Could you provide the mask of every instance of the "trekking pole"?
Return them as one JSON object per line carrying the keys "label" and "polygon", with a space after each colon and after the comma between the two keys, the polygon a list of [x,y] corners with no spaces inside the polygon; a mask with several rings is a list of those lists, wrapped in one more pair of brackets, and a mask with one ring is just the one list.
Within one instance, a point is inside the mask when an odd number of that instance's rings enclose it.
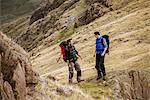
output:
{"label": "trekking pole", "polygon": [[57,61],[58,63],[61,57],[59,57]]}

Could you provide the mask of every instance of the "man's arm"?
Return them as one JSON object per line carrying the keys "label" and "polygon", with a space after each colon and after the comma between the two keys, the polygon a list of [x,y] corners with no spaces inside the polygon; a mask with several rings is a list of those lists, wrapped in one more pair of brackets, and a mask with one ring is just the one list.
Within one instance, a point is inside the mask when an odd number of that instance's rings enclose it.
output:
{"label": "man's arm", "polygon": [[81,55],[79,54],[74,45],[74,48],[76,52],[76,53],[78,56],[79,57],[82,59]]}
{"label": "man's arm", "polygon": [[79,55],[78,51],[75,49],[77,55]]}
{"label": "man's arm", "polygon": [[108,47],[107,43],[105,38],[103,38],[103,43],[105,47],[103,53],[100,55],[104,56]]}
{"label": "man's arm", "polygon": [[82,59],[81,55],[79,54],[77,50],[76,49],[76,53],[78,56],[79,57]]}

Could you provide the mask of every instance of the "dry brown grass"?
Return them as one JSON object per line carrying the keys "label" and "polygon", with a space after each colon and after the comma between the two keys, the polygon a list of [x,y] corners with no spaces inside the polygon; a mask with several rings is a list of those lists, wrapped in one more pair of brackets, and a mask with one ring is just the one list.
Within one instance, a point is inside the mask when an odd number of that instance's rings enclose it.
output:
{"label": "dry brown grass", "polygon": [[[150,19],[149,21],[150,15],[149,11],[150,9],[150,2],[145,0],[141,0],[138,2],[132,2],[128,5],[125,7],[119,10],[111,12],[100,18],[96,20],[88,25],[78,28],[76,33],[72,35],[73,40],[76,44],[75,45],[79,51],[79,52],[83,58],[83,60],[79,60],[81,67],[83,71],[83,78],[87,79],[87,78],[96,76],[96,70],[91,68],[93,67],[94,69],[95,63],[95,58],[92,57],[93,55],[95,39],[93,35],[94,30],[95,31],[99,31],[104,34],[106,34],[110,31],[110,37],[111,45],[110,54],[106,56],[106,68],[107,72],[111,71],[124,70],[136,69],[141,70],[150,70],[149,66],[150,66],[149,60],[150,58],[150,39],[149,41],[150,35]],[[41,74],[49,72],[49,73],[53,73],[63,84],[66,84],[68,76],[66,75],[68,74],[67,69],[67,65],[62,61],[61,60],[58,64],[56,61],[59,55],[59,49],[58,45],[57,45],[50,47],[40,52],[37,53],[42,55],[36,58],[32,57],[33,64],[35,69],[42,70]],[[91,91],[92,91],[97,88],[93,87],[98,83],[89,83],[89,84],[85,82],[85,83],[81,85],[81,89],[82,87],[84,91]],[[101,96],[96,96],[100,93],[95,90],[94,94],[91,92],[90,93],[93,97],[97,98],[101,98]],[[102,88],[98,88],[102,91],[108,91]],[[87,85],[90,86],[87,90]],[[44,67],[39,67],[42,65]],[[74,81],[76,81],[75,78]],[[86,70],[83,69],[88,69]]]}
{"label": "dry brown grass", "polygon": [[[150,8],[150,1],[148,0],[127,0],[128,2],[122,3],[123,0],[113,0],[117,4],[119,5],[128,4],[122,8],[119,9],[108,13],[104,16],[87,25],[78,28],[75,33],[70,37],[72,37],[76,47],[79,52],[83,58],[83,60],[79,60],[80,65],[81,63],[81,69],[84,70],[83,73],[83,78],[87,79],[87,78],[96,76],[96,72],[94,68],[95,64],[95,58],[93,57],[93,53],[95,46],[95,39],[93,35],[94,30],[95,31],[99,31],[103,34],[107,34],[109,32],[111,44],[110,54],[106,56],[106,63],[105,61],[107,73],[108,72],[112,71],[127,70],[135,69],[142,70],[150,70],[150,61],[149,63],[150,55],[150,12],[149,14]],[[67,77],[68,71],[67,64],[64,63],[63,60],[57,63],[57,59],[60,55],[60,49],[58,45],[59,44],[57,44],[44,49],[40,49],[44,47],[43,46],[36,48],[37,51],[35,55],[31,57],[32,63],[35,70],[41,74],[39,75],[48,76],[46,75],[51,74],[53,75],[58,79],[60,83],[66,84],[68,76]],[[76,6],[71,9],[70,10],[65,12],[63,16],[66,17],[72,15],[76,13],[76,9],[78,9],[81,7],[77,7],[82,4],[76,4]],[[97,87],[97,83],[89,83],[89,84],[85,82],[81,88],[85,91],[86,91],[86,86],[88,85],[90,86],[87,91],[93,90]],[[105,91],[104,96],[107,91],[107,89],[102,87],[100,91],[98,92],[90,93],[92,96],[96,96],[99,98],[97,95],[102,91]],[[75,77],[74,80],[75,82]]]}

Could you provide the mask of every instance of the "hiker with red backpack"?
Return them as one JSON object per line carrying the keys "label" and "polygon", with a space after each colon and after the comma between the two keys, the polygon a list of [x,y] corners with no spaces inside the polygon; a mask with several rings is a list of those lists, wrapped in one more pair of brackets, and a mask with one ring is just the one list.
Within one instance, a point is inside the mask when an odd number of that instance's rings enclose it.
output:
{"label": "hiker with red backpack", "polygon": [[109,37],[110,36],[106,35],[101,36],[99,32],[94,32],[94,34],[96,38],[96,49],[94,53],[94,58],[96,53],[96,64],[95,68],[97,69],[97,80],[103,79],[105,81],[106,74],[104,62],[106,52],[107,53],[109,53]]}
{"label": "hiker with red backpack", "polygon": [[74,67],[77,72],[77,81],[78,83],[84,80],[81,80],[81,71],[80,66],[77,60],[78,60],[79,57],[82,59],[78,52],[75,48],[75,47],[71,42],[72,39],[68,39],[70,40],[65,41],[60,44],[61,50],[61,52],[63,56],[63,60],[66,62],[67,62],[69,69],[69,83],[70,83],[74,82],[72,81],[73,75],[74,73],[73,71]]}
{"label": "hiker with red backpack", "polygon": [[[61,51],[61,55],[62,55],[64,61],[67,62],[67,56],[66,58],[67,54],[67,50],[68,51],[67,47],[67,43],[68,42],[64,41],[62,42],[61,42],[59,46],[60,46]],[[59,61],[61,57],[62,56],[60,56],[57,61],[58,63]]]}

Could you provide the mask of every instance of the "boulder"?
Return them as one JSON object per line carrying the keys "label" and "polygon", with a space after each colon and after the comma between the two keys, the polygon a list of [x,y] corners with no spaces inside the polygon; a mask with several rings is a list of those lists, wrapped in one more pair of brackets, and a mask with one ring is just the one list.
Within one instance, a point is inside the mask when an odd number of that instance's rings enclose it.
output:
{"label": "boulder", "polygon": [[113,83],[112,81],[113,85],[112,84],[111,88],[113,91],[113,98],[116,100],[150,100],[150,94],[149,96],[150,90],[150,85],[149,87],[150,79],[150,72],[148,71],[146,71],[142,70],[144,71],[130,70],[132,71],[127,71],[113,72],[113,75],[110,76],[113,77]]}
{"label": "boulder", "polygon": [[32,15],[30,19],[30,25],[36,21],[40,19],[45,17],[48,13],[56,8],[57,8],[67,0],[53,0],[50,2],[51,1],[45,2],[47,3],[35,11]]}
{"label": "boulder", "polygon": [[[41,16],[40,11],[36,13],[38,14],[36,15],[33,14],[32,16],[36,17],[37,15],[38,20],[34,20],[36,21],[28,27],[26,31],[18,36],[17,37],[15,40],[17,41],[15,42],[22,46],[25,50],[29,52],[43,43],[43,41],[41,40],[43,40],[54,33],[59,25],[56,25],[57,21],[59,20],[61,15],[69,8],[77,2],[80,0],[65,0],[65,1],[66,2],[64,2],[59,6],[55,8],[54,9],[47,12],[48,13],[45,17],[41,19],[41,18],[39,20],[38,15],[40,15]],[[54,0],[55,1],[59,1],[61,0]],[[62,0],[60,1],[64,1]],[[45,11],[44,9],[43,11]],[[32,18],[31,19],[32,21]],[[23,41],[25,42],[22,42]]]}
{"label": "boulder", "polygon": [[14,42],[1,32],[0,33],[0,82],[1,96],[2,100],[26,100],[27,93],[26,89],[30,84],[34,85],[34,84],[38,83],[38,76],[32,69],[31,63],[29,60],[28,54],[17,44]]}
{"label": "boulder", "polygon": [[77,16],[76,20],[75,24],[76,22],[75,26],[77,27],[88,24],[97,18],[98,18],[104,15],[103,8],[103,6],[99,3],[96,3],[92,4],[92,5],[88,7],[88,9],[81,13]]}

